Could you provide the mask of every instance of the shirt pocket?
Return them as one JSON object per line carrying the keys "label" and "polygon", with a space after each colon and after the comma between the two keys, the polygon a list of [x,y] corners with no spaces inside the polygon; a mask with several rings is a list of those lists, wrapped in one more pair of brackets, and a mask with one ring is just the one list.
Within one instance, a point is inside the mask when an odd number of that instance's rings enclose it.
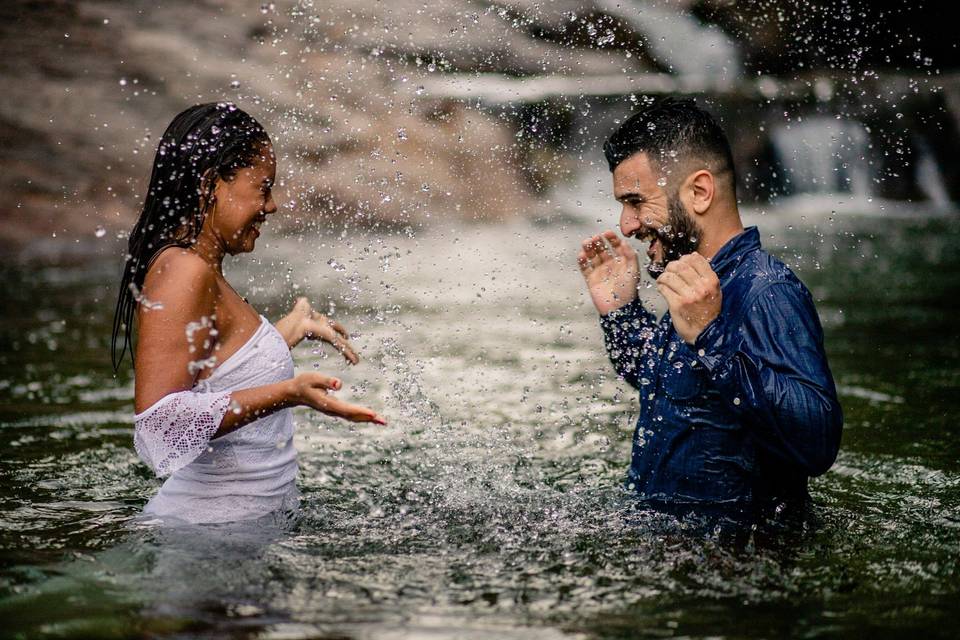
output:
{"label": "shirt pocket", "polygon": [[665,382],[665,393],[672,400],[686,403],[691,402],[702,396],[704,390],[703,367],[695,363],[685,362],[678,360],[669,364]]}

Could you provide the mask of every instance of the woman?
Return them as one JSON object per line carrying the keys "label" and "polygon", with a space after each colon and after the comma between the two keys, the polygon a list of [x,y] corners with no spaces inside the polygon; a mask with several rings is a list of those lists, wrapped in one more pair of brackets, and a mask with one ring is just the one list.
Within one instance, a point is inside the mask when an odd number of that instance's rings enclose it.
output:
{"label": "woman", "polygon": [[[223,279],[223,257],[252,251],[266,217],[278,211],[271,192],[277,164],[268,135],[256,120],[231,104],[217,103],[193,106],[175,117],[160,141],[143,210],[131,236],[114,323],[112,349],[116,368],[130,345],[135,369],[135,446],[140,457],[166,482],[145,508],[145,513],[195,523],[247,520],[294,509],[298,501],[291,407],[301,405],[355,422],[386,423],[375,411],[340,401],[328,393],[341,387],[339,380],[315,372],[295,375],[290,350],[307,337],[332,343],[352,364],[359,361],[342,326],[314,312],[305,298],[297,301],[291,313],[273,325],[260,315]],[[135,349],[130,339],[134,319],[139,331]]]}

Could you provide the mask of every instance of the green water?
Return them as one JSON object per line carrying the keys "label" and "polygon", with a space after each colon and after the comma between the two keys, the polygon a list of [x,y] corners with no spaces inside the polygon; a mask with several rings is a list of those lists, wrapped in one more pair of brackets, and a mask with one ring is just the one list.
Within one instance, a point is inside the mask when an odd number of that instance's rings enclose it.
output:
{"label": "green water", "polygon": [[297,414],[304,513],[293,531],[251,528],[177,532],[142,529],[131,520],[158,486],[131,449],[131,373],[112,374],[107,351],[117,264],[101,256],[61,264],[5,263],[0,280],[5,311],[0,324],[0,425],[6,452],[0,463],[0,637],[408,638],[697,637],[951,636],[960,587],[960,343],[955,325],[960,291],[960,222],[955,218],[911,220],[878,217],[788,220],[757,216],[765,246],[791,264],[815,293],[846,418],[842,452],[832,471],[812,483],[817,515],[807,527],[743,549],[731,549],[652,514],[635,515],[621,489],[637,407],[632,391],[613,377],[573,260],[580,239],[595,227],[563,220],[356,237],[263,238],[257,253],[230,266],[229,275],[239,290],[272,320],[298,294],[306,294],[354,330],[364,363],[349,372],[334,357],[307,345],[296,352],[298,366],[335,372],[346,380],[344,394],[375,405],[392,420],[389,428],[353,427],[303,412]]}

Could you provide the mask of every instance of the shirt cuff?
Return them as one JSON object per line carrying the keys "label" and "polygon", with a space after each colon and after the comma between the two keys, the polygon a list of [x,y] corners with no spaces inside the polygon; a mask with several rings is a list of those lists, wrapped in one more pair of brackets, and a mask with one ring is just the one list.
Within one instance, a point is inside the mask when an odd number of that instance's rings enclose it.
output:
{"label": "shirt cuff", "polygon": [[726,365],[738,351],[742,340],[731,340],[727,334],[726,327],[720,315],[711,321],[696,339],[692,348],[696,358],[713,377],[723,374]]}
{"label": "shirt cuff", "polygon": [[642,303],[638,297],[629,303],[606,314],[600,316],[600,323],[604,331],[620,327],[624,324],[644,315],[644,311]]}

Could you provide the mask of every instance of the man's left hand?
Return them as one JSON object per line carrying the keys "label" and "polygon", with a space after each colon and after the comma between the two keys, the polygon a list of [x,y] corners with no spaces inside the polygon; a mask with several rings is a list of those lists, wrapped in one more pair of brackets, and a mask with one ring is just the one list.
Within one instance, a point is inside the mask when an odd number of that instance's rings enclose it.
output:
{"label": "man's left hand", "polygon": [[667,301],[673,325],[683,340],[689,344],[693,344],[702,331],[720,314],[722,297],[719,280],[706,258],[695,251],[669,263],[662,274],[657,279],[657,288]]}

